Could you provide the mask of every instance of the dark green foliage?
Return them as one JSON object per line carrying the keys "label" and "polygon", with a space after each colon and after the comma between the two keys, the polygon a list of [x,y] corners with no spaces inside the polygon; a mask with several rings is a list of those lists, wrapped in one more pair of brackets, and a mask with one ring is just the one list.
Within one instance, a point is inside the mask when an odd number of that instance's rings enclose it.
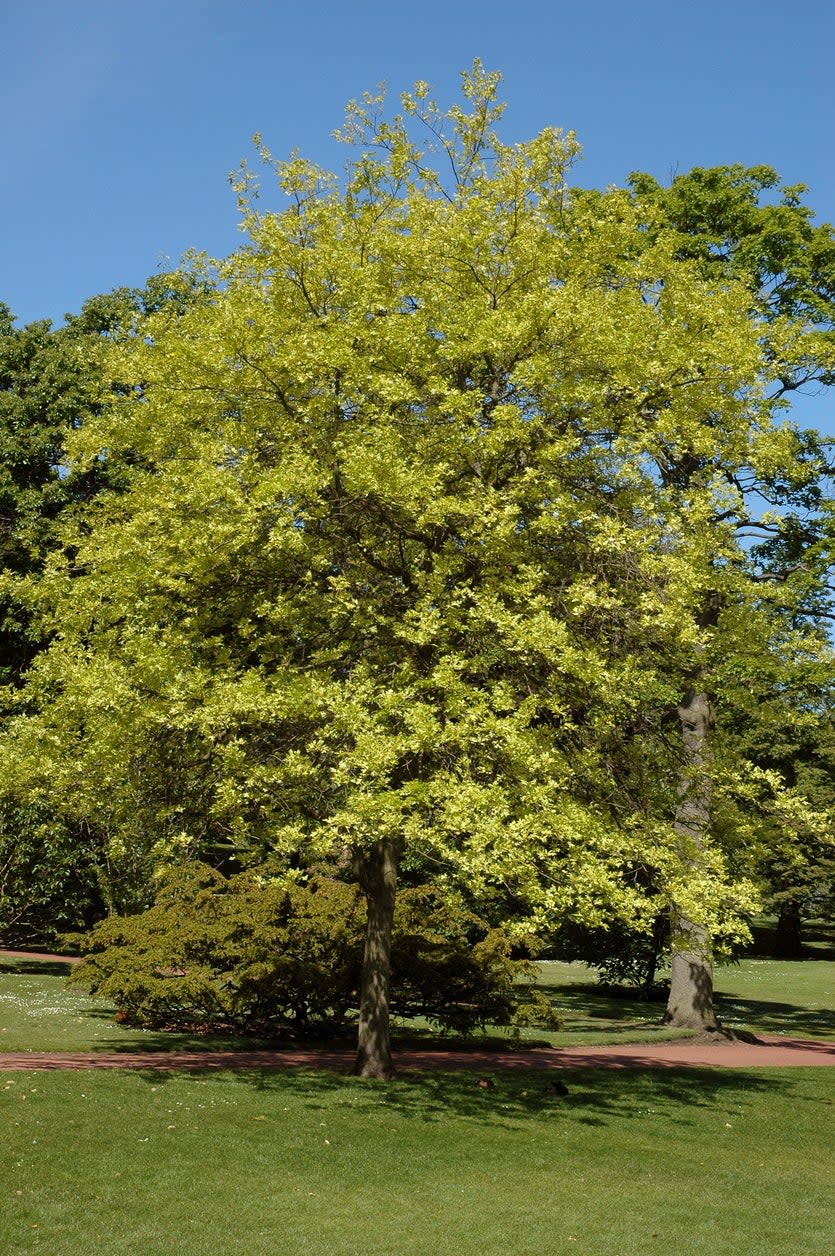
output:
{"label": "dark green foliage", "polygon": [[109,918],[98,925],[81,944],[87,956],[72,980],[115,1001],[124,1020],[163,1028],[196,1023],[226,1024],[247,1032],[268,1033],[291,1025],[302,1032],[312,1023],[338,1025],[344,1017],[358,980],[358,964],[363,932],[362,903],[354,889],[339,882],[324,880],[301,886],[289,880],[264,880],[254,871],[227,878],[205,864],[193,862],[168,874],[152,907],[139,915]]}
{"label": "dark green foliage", "polygon": [[[102,462],[93,469],[72,470],[67,466],[65,452],[68,435],[95,415],[120,384],[104,378],[98,351],[100,340],[135,335],[138,320],[147,313],[164,311],[173,320],[208,294],[206,282],[176,273],[153,276],[143,289],[120,288],[87,301],[78,316],[67,316],[67,326],[55,329],[46,319],[18,328],[8,307],[0,301],[0,570],[24,578],[37,573],[46,554],[58,543],[54,523],[68,507],[83,508],[102,488],[119,489],[125,469]],[[16,596],[13,583],[6,581],[0,593],[0,679],[16,682],[40,646],[27,605]]]}
{"label": "dark green foliage", "polygon": [[515,958],[512,940],[505,930],[489,927],[485,921],[433,886],[424,886],[400,891],[395,911],[392,953],[392,1011],[403,1016],[423,1016],[447,1028],[466,1033],[488,1021],[495,1024],[532,1025],[556,1029],[562,1023],[540,991],[531,988],[537,972],[529,962]]}
{"label": "dark green foliage", "polygon": [[105,900],[100,851],[92,835],[78,827],[72,829],[46,809],[0,798],[0,937],[4,945],[54,945],[63,932],[88,927],[103,914]]}
{"label": "dark green foliage", "polygon": [[[318,874],[305,883],[253,869],[227,878],[205,864],[193,862],[168,875],[151,909],[132,917],[112,917],[96,926],[82,942],[85,958],[71,980],[116,1002],[121,1020],[157,1027],[176,1028],[195,1024],[231,1027],[240,1032],[264,1035],[337,1033],[356,1003],[365,925],[364,900],[356,887]],[[423,887],[402,892],[395,919],[392,1013],[427,1017],[442,1028],[465,1032],[484,1022],[559,1024],[546,1001],[518,983],[534,976],[527,963],[511,958],[511,940],[432,888]]]}
{"label": "dark green foliage", "polygon": [[669,924],[667,915],[663,912],[657,916],[652,931],[646,932],[616,923],[607,928],[582,927],[565,923],[557,930],[548,951],[549,956],[571,962],[581,960],[597,970],[600,982],[609,988],[630,987],[634,998],[636,990],[643,998],[656,998],[667,988],[668,980],[659,980],[659,970],[666,959],[669,946]]}
{"label": "dark green foliage", "polygon": [[[628,180],[637,200],[660,216],[648,222],[647,239],[660,230],[673,234],[680,256],[700,263],[707,275],[740,281],[751,289],[752,315],[764,325],[782,317],[803,334],[803,352],[794,351],[785,360],[773,345],[765,350],[772,376],[767,392],[776,413],[798,389],[835,385],[835,226],[814,222],[814,213],[803,201],[805,185],[784,185],[776,171],[765,164],[748,168],[738,165],[691,169],[664,187],[649,174],[635,172]],[[787,423],[794,442],[794,458],[780,469],[760,473],[756,483],[745,475],[731,480],[742,494],[757,488],[748,527],[752,571],[773,590],[791,576],[794,616],[814,623],[835,618],[831,574],[833,533],[829,506],[833,468],[832,439]],[[763,514],[763,507],[778,507],[780,519],[752,521]]]}
{"label": "dark green foliage", "polygon": [[[662,209],[665,228],[676,232],[681,256],[702,262],[709,269],[751,282],[761,312],[768,318],[785,316],[807,327],[823,328],[832,336],[835,305],[835,231],[830,224],[815,224],[813,211],[803,203],[805,185],[784,185],[775,169],[764,165],[749,167],[734,165],[695,169],[674,178],[668,187],[663,187],[651,175],[637,172],[630,175],[630,186],[642,201]],[[821,383],[835,383],[832,369],[822,366],[814,373]],[[801,380],[793,379],[790,384],[797,387]]]}
{"label": "dark green foliage", "polygon": [[[60,522],[70,511],[85,510],[102,490],[119,491],[126,469],[101,459],[93,468],[70,469],[65,456],[68,436],[98,413],[118,384],[103,377],[99,349],[102,341],[136,334],[137,319],[150,312],[168,311],[173,320],[208,292],[204,282],[175,273],[153,276],[142,290],[122,288],[87,301],[78,317],[67,316],[67,326],[55,329],[45,319],[17,328],[11,311],[0,302],[0,682],[8,685],[3,696],[4,714],[17,712],[17,692],[48,631],[32,611],[31,591],[51,550],[61,545]],[[33,801],[7,779],[0,803],[0,937],[6,943],[52,944],[58,933],[84,928],[110,910],[147,904],[147,873],[140,858],[121,858],[118,870],[111,865],[106,834],[93,832],[89,819],[73,814],[66,798]]]}
{"label": "dark green foliage", "polygon": [[[52,331],[48,322],[36,322],[22,329],[15,328],[10,310],[0,303],[0,566],[4,572],[25,575],[36,569],[47,546],[51,524],[74,492],[60,470],[66,434],[92,408],[95,376],[72,340]],[[0,594],[0,678],[16,680],[29,662],[36,647],[30,633],[28,613],[6,584]]]}

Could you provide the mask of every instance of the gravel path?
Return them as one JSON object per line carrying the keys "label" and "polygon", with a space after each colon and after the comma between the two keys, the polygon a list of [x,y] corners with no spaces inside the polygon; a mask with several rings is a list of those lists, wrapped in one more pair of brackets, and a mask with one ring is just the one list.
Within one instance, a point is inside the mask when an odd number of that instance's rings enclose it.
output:
{"label": "gravel path", "polygon": [[22,950],[11,950],[0,947],[0,960],[26,960],[40,962],[73,965],[80,962],[80,957]]}

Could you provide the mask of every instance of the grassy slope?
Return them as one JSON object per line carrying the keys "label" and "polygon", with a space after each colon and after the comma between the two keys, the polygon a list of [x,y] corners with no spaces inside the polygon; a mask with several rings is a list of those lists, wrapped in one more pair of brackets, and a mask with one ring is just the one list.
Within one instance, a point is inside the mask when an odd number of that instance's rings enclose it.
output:
{"label": "grassy slope", "polygon": [[820,1068],[744,1075],[720,1072],[570,1074],[568,1098],[548,1094],[542,1074],[496,1076],[494,1089],[480,1090],[471,1076],[408,1075],[390,1087],[322,1074],[228,1074],[65,1072],[0,1074],[0,1100],[6,1110],[0,1128],[0,1252],[5,1256],[86,1256],[97,1249],[111,1256],[275,1256],[560,1256],[666,1256],[680,1248],[695,1256],[735,1251],[751,1256],[823,1256],[831,1250],[833,1134],[831,1073]]}

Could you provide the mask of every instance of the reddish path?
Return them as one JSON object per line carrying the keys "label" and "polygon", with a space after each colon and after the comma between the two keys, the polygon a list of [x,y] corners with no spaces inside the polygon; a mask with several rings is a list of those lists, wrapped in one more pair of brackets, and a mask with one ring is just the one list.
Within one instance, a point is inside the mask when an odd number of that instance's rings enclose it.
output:
{"label": "reddish path", "polygon": [[[756,1043],[728,1040],[681,1039],[665,1042],[504,1052],[403,1050],[395,1053],[396,1068],[420,1070],[437,1069],[478,1071],[536,1069],[565,1069],[585,1067],[648,1068],[717,1067],[739,1069],[835,1065],[835,1041],[761,1035]],[[109,1051],[78,1053],[0,1052],[0,1071],[106,1068],[176,1069],[285,1068],[321,1068],[349,1072],[353,1063],[353,1052],[341,1050],[243,1051],[173,1051],[167,1052]],[[78,962],[71,957],[0,950],[0,958],[67,963]]]}
{"label": "reddish path", "polygon": [[[714,1043],[688,1040],[628,1045],[541,1049],[509,1052],[404,1050],[395,1052],[395,1067],[410,1070],[473,1070],[481,1072],[530,1069],[567,1069],[584,1067],[645,1068],[720,1067],[738,1069],[835,1065],[835,1042],[764,1036],[757,1044],[721,1040]],[[16,1052],[0,1053],[0,1070],[102,1069],[243,1069],[321,1068],[349,1072],[353,1062],[353,1052],[341,1050],[239,1051],[172,1051],[168,1052],[116,1051],[69,1053]]]}
{"label": "reddish path", "polygon": [[68,964],[73,965],[80,962],[81,957],[38,952],[0,948],[0,960],[13,960],[18,959],[39,962]]}

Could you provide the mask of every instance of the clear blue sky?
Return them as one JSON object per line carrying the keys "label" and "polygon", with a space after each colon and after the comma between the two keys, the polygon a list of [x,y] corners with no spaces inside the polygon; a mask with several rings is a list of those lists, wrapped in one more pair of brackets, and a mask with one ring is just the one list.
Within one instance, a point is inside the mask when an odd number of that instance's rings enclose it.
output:
{"label": "clear blue sky", "polygon": [[[252,153],[250,136],[258,130],[279,157],[296,147],[321,164],[339,167],[344,153],[330,138],[348,100],[386,80],[393,95],[426,78],[442,102],[456,94],[459,73],[476,57],[505,76],[507,139],[525,139],[549,124],[575,129],[585,149],[576,180],[592,187],[622,182],[632,169],[647,169],[663,179],[694,165],[771,163],[789,182],[804,181],[819,220],[835,221],[835,74],[835,0],[435,0],[308,0],[308,4],[265,0],[0,0],[0,120],[0,296],[23,321],[75,312],[86,297],[122,284],[136,285],[192,247],[223,256],[238,244],[236,209],[226,174]],[[835,432],[834,402],[808,401],[809,421]]]}

